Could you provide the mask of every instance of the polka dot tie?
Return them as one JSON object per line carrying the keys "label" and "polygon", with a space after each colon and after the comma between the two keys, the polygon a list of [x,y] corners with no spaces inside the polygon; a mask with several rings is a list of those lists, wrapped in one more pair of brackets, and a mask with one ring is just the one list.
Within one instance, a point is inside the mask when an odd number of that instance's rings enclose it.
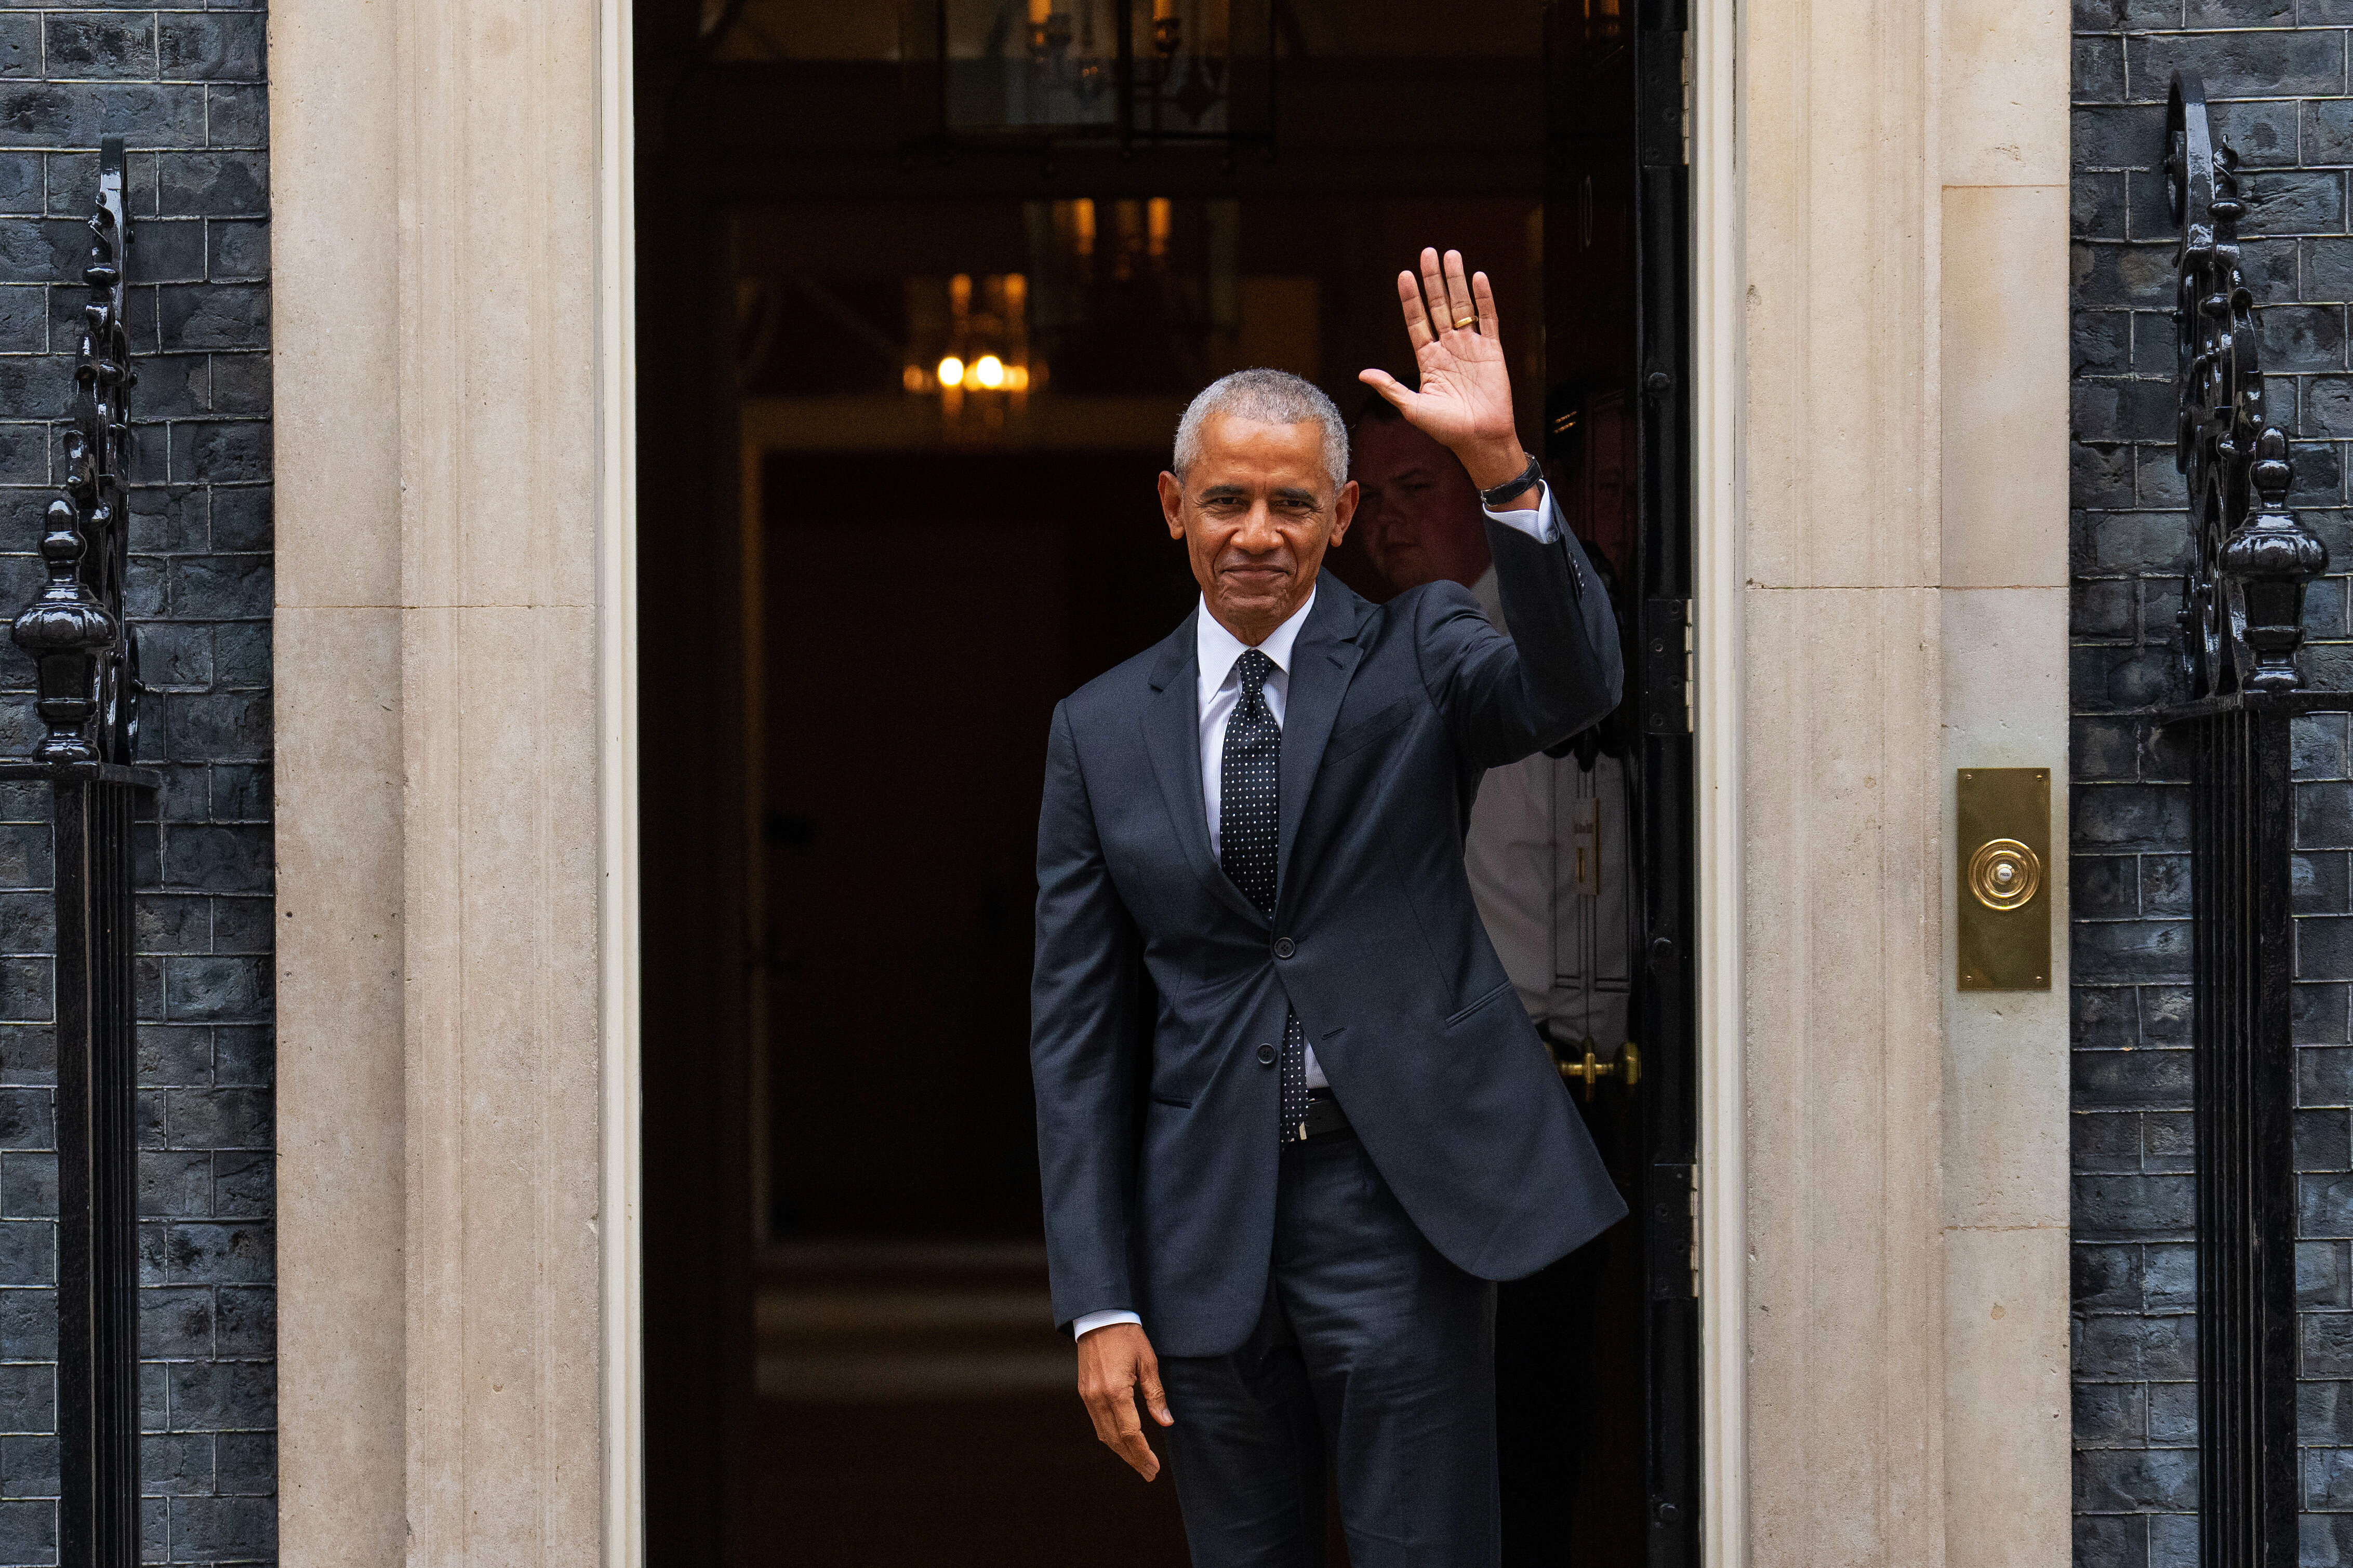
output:
{"label": "polka dot tie", "polygon": [[[1270,920],[1275,912],[1279,834],[1281,731],[1264,700],[1264,683],[1274,664],[1261,650],[1249,648],[1235,664],[1241,693],[1226,729],[1220,767],[1220,862],[1227,875]],[[1303,1029],[1294,1014],[1286,1014],[1280,1058],[1281,1142],[1302,1140],[1309,1107]]]}

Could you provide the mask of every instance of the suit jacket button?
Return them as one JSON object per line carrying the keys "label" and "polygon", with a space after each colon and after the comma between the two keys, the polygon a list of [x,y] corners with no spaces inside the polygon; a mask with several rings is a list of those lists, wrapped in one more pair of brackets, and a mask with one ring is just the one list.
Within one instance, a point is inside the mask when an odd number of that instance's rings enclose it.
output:
{"label": "suit jacket button", "polygon": [[1261,1044],[1257,1050],[1257,1058],[1261,1065],[1271,1067],[1274,1065],[1277,1059],[1277,1051],[1271,1044]]}
{"label": "suit jacket button", "polygon": [[1289,959],[1296,951],[1294,942],[1286,936],[1277,940],[1273,947],[1274,955],[1279,959]]}

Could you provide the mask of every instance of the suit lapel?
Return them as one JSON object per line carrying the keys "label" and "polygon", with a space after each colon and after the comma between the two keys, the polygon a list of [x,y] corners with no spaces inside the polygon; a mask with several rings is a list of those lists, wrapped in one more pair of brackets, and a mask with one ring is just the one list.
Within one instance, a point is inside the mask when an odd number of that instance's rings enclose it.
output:
{"label": "suit lapel", "polygon": [[1278,900],[1283,887],[1301,822],[1337,711],[1363,651],[1354,640],[1366,602],[1335,579],[1319,584],[1316,601],[1294,647],[1287,690],[1281,753],[1280,834],[1278,858]]}
{"label": "suit lapel", "polygon": [[1145,709],[1142,721],[1148,755],[1184,854],[1195,873],[1225,903],[1253,922],[1265,927],[1270,921],[1226,875],[1211,849],[1207,825],[1200,749],[1198,694],[1198,658],[1195,618],[1189,615],[1166,644],[1149,680],[1155,693]]}

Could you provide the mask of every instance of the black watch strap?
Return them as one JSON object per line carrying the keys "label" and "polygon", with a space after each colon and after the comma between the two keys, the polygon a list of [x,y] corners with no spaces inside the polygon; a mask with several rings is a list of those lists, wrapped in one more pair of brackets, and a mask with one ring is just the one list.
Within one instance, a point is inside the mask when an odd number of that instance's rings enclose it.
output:
{"label": "black watch strap", "polygon": [[1482,502],[1487,508],[1493,509],[1514,498],[1541,482],[1544,478],[1542,460],[1531,456],[1525,468],[1517,476],[1505,483],[1480,492]]}

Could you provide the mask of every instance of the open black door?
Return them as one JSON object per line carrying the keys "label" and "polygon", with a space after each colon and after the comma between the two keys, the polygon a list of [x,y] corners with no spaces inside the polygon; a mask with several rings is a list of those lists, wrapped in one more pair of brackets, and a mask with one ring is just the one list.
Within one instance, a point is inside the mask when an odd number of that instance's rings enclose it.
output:
{"label": "open black door", "polygon": [[1546,458],[1564,512],[1609,574],[1629,647],[1627,705],[1564,762],[1562,848],[1593,838],[1597,865],[1585,912],[1556,914],[1556,989],[1546,1035],[1574,1080],[1590,1128],[1634,1217],[1538,1277],[1505,1287],[1498,1331],[1506,1563],[1513,1568],[1680,1568],[1698,1562],[1698,1457],[1693,821],[1689,666],[1690,589],[1687,33],[1683,0],[1565,0],[1547,7],[1545,240]]}
{"label": "open black door", "polygon": [[1691,949],[1696,921],[1692,703],[1689,132],[1690,38],[1685,0],[1642,0],[1635,38],[1638,161],[1634,177],[1641,472],[1638,577],[1642,595],[1637,658],[1630,663],[1644,755],[1642,889],[1645,981],[1640,989],[1642,1037],[1651,1043],[1651,1091],[1645,1101],[1643,1183],[1649,1563],[1655,1568],[1677,1568],[1699,1563],[1700,1515],[1699,1315],[1697,1258],[1696,975]]}

